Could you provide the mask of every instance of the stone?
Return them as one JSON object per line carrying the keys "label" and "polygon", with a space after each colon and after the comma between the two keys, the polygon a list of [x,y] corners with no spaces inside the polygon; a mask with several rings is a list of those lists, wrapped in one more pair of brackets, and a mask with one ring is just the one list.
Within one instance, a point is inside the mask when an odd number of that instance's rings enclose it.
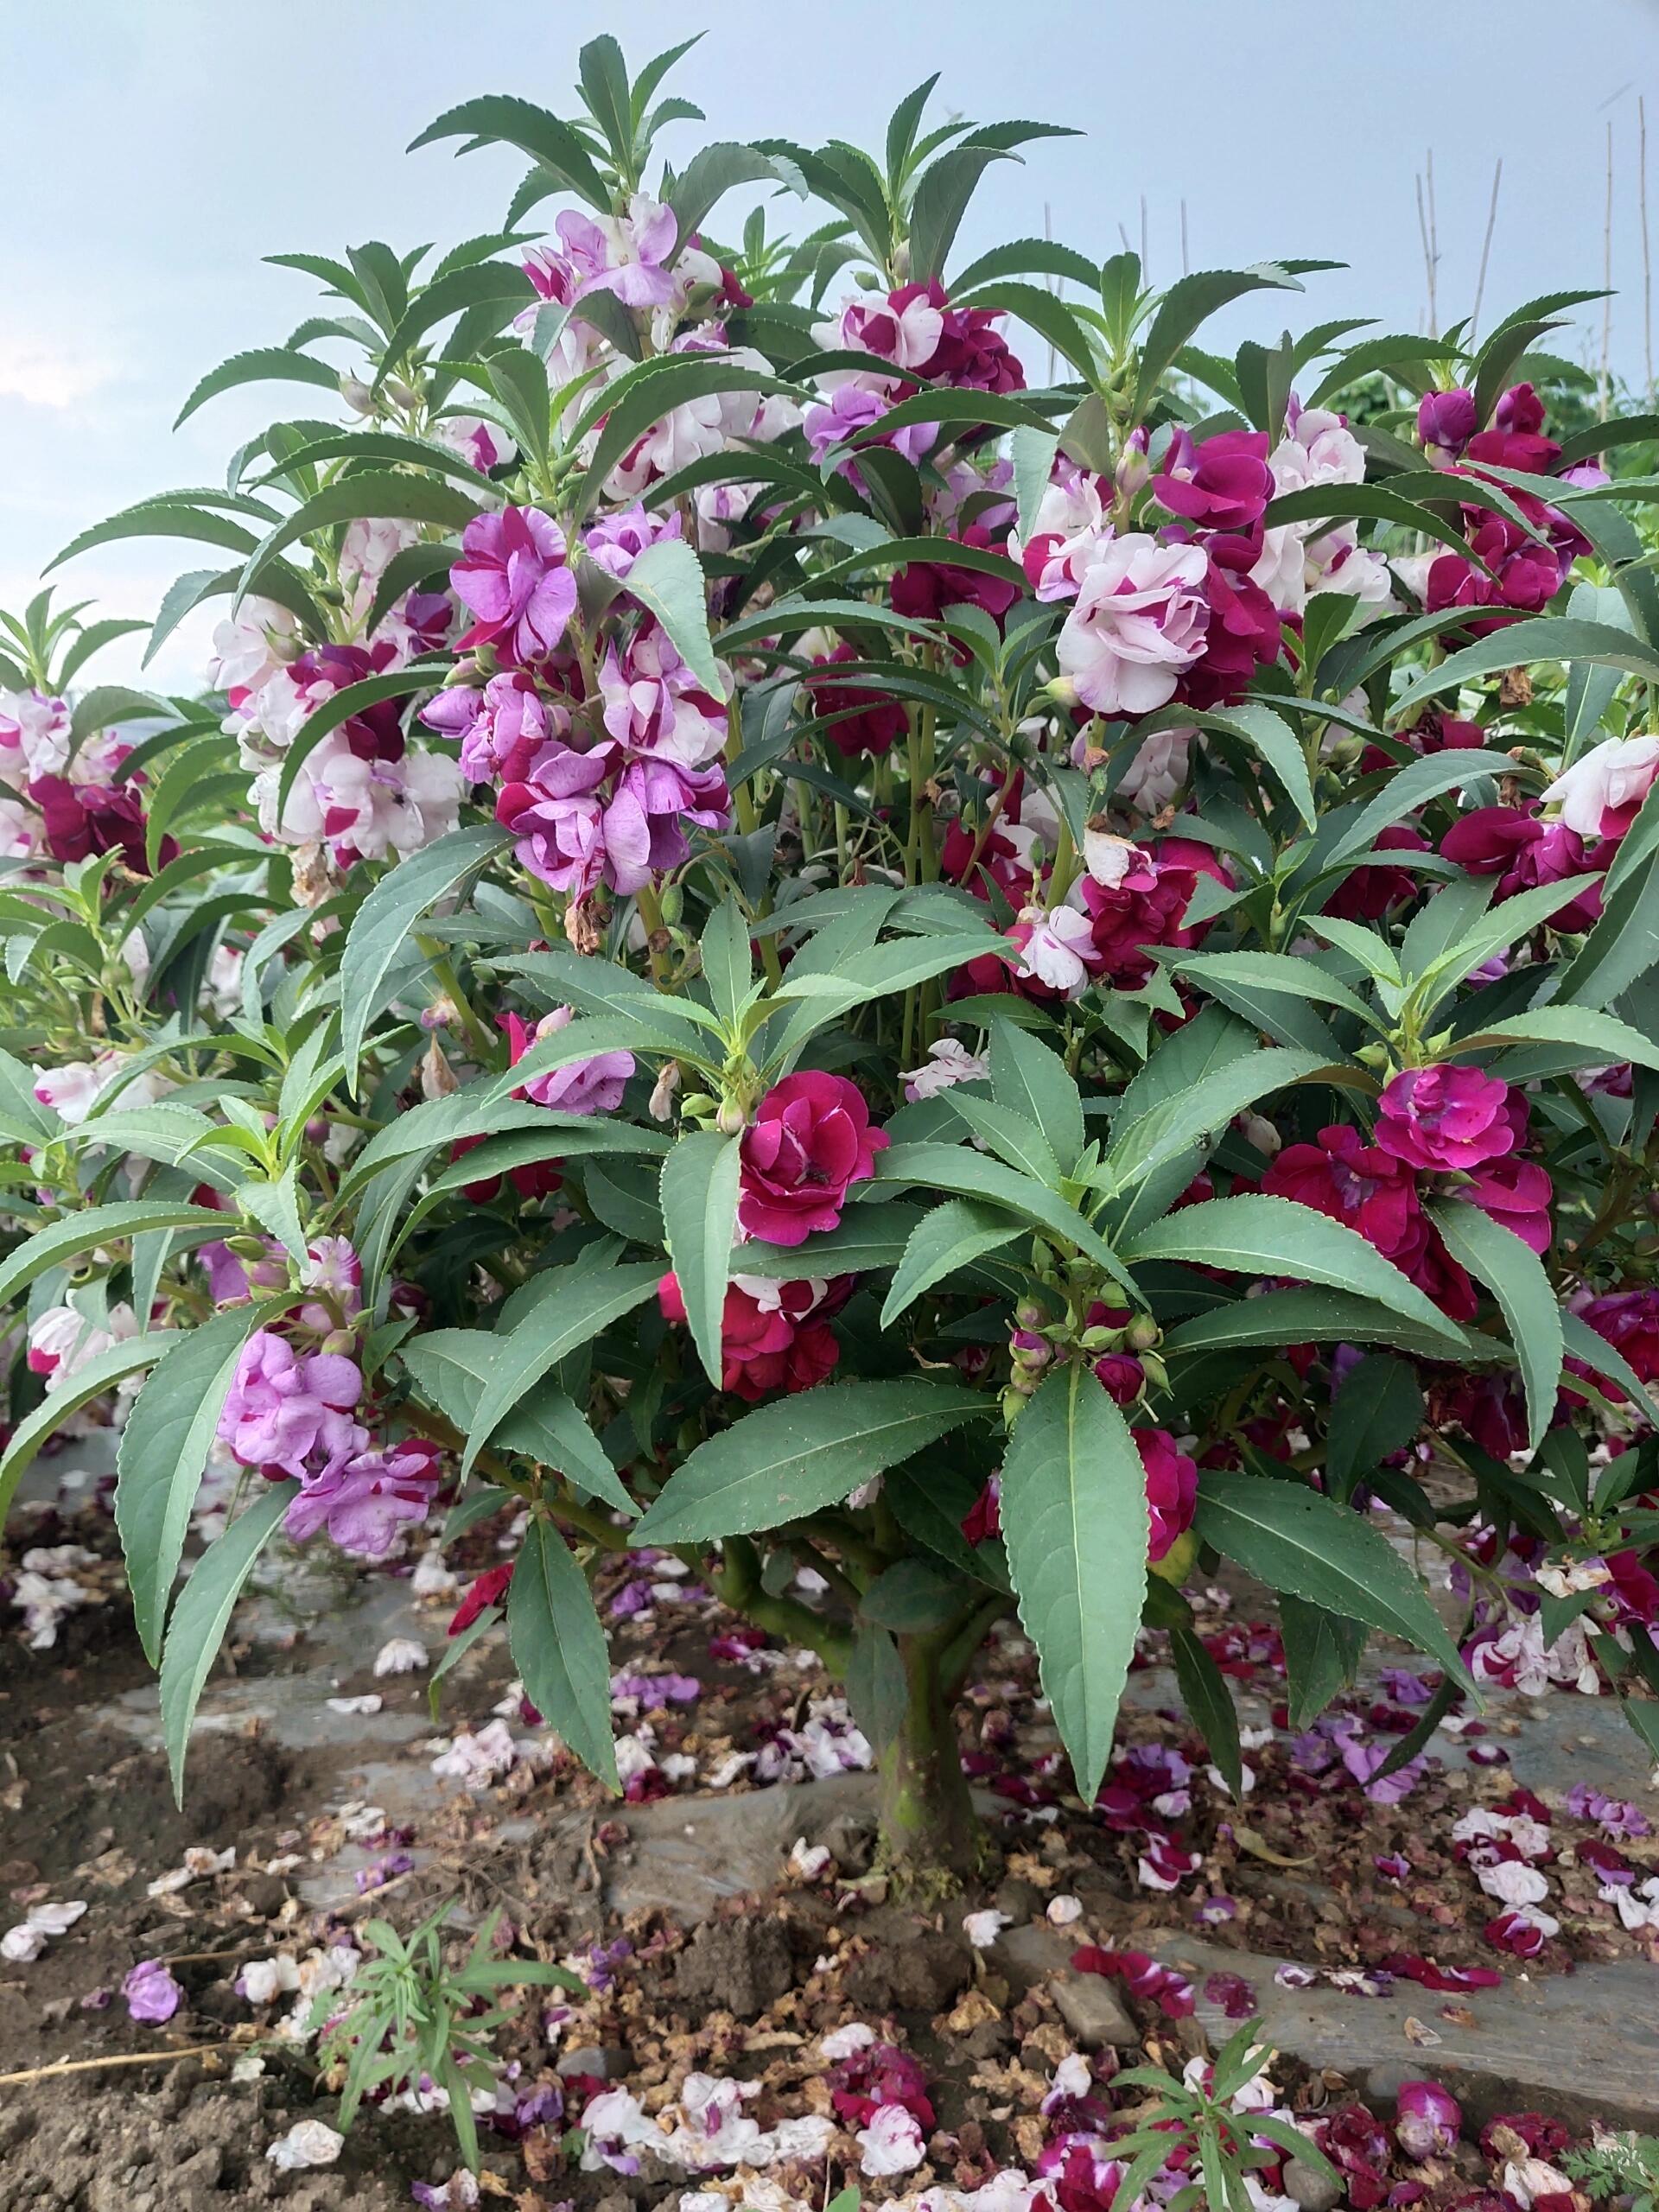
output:
{"label": "stone", "polygon": [[1141,2036],[1116,1983],[1107,1977],[1077,1973],[1069,1963],[1077,1941],[1042,1921],[1001,1930],[988,1955],[993,1969],[1001,1972],[1017,1993],[1046,1987],[1070,2031],[1084,2049],[1127,2048],[1138,2044]]}
{"label": "stone", "polygon": [[583,2075],[606,2079],[619,2079],[628,2071],[631,2063],[629,2052],[620,2047],[588,2044],[574,2047],[562,2054],[554,2069],[562,2077]]}
{"label": "stone", "polygon": [[[1314,2069],[1332,2069],[1351,2078],[1363,2095],[1385,2110],[1402,2082],[1418,2077],[1437,2080],[1456,2096],[1476,2128],[1505,2110],[1542,2109],[1581,2130],[1598,2119],[1614,2127],[1659,2133],[1659,1977],[1645,1959],[1592,1963],[1569,1974],[1524,1975],[1511,1966],[1502,1987],[1464,1993],[1456,2001],[1473,2023],[1462,2027],[1442,2010],[1446,1999],[1403,1979],[1384,1997],[1366,1998],[1322,1984],[1285,1989],[1274,1980],[1280,1960],[1221,1948],[1182,1933],[1148,1933],[1137,1940],[1161,1962],[1192,1980],[1200,2022],[1218,2045],[1236,2026],[1203,1993],[1207,1976],[1217,1972],[1241,1976],[1254,1989],[1263,2040]],[[1427,2022],[1441,2040],[1424,2048],[1407,2034],[1408,2018]]]}
{"label": "stone", "polygon": [[773,1917],[752,1915],[741,1918],[705,1921],[677,1960],[675,1986],[678,1996],[751,2021],[791,1990],[794,1977],[788,1935],[782,1923]]}
{"label": "stone", "polygon": [[1334,2212],[1344,2198],[1344,2185],[1338,2174],[1324,2171],[1299,2158],[1294,2157],[1286,2162],[1283,2171],[1283,2190],[1303,2212]]}

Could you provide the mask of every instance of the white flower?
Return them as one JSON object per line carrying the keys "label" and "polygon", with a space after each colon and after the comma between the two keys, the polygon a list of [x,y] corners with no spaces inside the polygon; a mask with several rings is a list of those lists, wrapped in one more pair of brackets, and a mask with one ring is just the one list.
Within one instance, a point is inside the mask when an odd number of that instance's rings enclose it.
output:
{"label": "white flower", "polygon": [[269,2146],[265,2157],[278,2171],[286,2171],[330,2165],[338,2159],[344,2140],[343,2135],[324,2123],[312,2119],[296,2122],[287,2133]]}
{"label": "white flower", "polygon": [[1508,1860],[1477,1869],[1478,1879],[1485,1892],[1511,1909],[1541,1904],[1549,1893],[1547,1878],[1534,1868]]}
{"label": "white flower", "polygon": [[13,1963],[29,1963],[39,1958],[46,1946],[46,1936],[42,1932],[24,1923],[11,1927],[0,1938],[0,1956]]}
{"label": "white flower", "polygon": [[1621,1887],[1611,1885],[1602,1886],[1599,1892],[1603,1901],[1613,1904],[1625,1929],[1632,1931],[1659,1928],[1659,1878],[1651,1878],[1641,1884]]}
{"label": "white flower", "polygon": [[833,1854],[828,1847],[823,1845],[811,1846],[803,1837],[797,1839],[791,1848],[788,1862],[790,1871],[804,1880],[816,1880],[831,1864]]}
{"label": "white flower", "polygon": [[1116,798],[1148,817],[1172,804],[1187,781],[1190,761],[1190,747],[1198,732],[1193,728],[1179,727],[1154,732],[1138,744],[1129,766],[1116,787]]}
{"label": "white flower", "polygon": [[941,1038],[928,1046],[928,1060],[917,1069],[901,1073],[907,1099],[912,1103],[935,1096],[955,1084],[989,1078],[988,1059],[973,1054],[956,1038]]}
{"label": "white flower", "polygon": [[1002,1928],[1011,1924],[1011,1916],[993,1908],[965,1915],[962,1923],[970,1945],[976,1949],[988,1949],[994,1944]]}
{"label": "white flower", "polygon": [[276,675],[304,649],[296,617],[290,610],[257,596],[245,600],[236,619],[220,622],[214,630],[207,678],[210,688],[226,692],[232,707],[231,726],[234,730],[251,717],[259,694]]}
{"label": "white flower", "polygon": [[422,1670],[429,1665],[429,1655],[423,1644],[411,1638],[393,1637],[383,1645],[373,1662],[373,1673],[377,1678]]}
{"label": "white flower", "polygon": [[1058,1926],[1071,1925],[1082,1916],[1083,1908],[1081,1901],[1072,1895],[1063,1894],[1050,1900],[1046,1910],[1046,1917],[1050,1923]]}
{"label": "white flower", "polygon": [[855,2022],[825,2034],[820,2040],[819,2047],[821,2056],[831,2064],[851,2057],[861,2050],[869,2048],[876,2040],[874,2030],[864,2023]]}
{"label": "white flower", "polygon": [[478,1732],[464,1732],[431,1762],[431,1771],[441,1777],[461,1779],[468,1789],[481,1789],[512,1769],[519,1753],[505,1721],[496,1719]]}
{"label": "white flower", "polygon": [[118,1343],[134,1339],[140,1332],[131,1306],[119,1302],[108,1307],[103,1325],[95,1324],[73,1307],[67,1305],[47,1307],[29,1327],[27,1362],[32,1372],[44,1376],[48,1395]]}
{"label": "white flower", "polygon": [[247,1962],[238,1979],[238,1986],[248,2003],[257,2005],[268,2005],[279,1995],[296,1992],[300,1986],[299,1972],[295,1960],[288,1954],[279,1953],[270,1958]]}
{"label": "white flower", "polygon": [[912,2171],[922,2163],[925,2147],[918,2125],[906,2106],[894,2104],[878,2107],[867,2127],[858,2131],[856,2139],[861,2147],[861,2171],[871,2177],[885,2177]]}
{"label": "white flower", "polygon": [[1055,647],[1058,666],[1083,702],[1101,714],[1133,715],[1154,711],[1173,697],[1180,676],[1203,652],[1210,614],[1203,588],[1208,574],[1208,556],[1195,546],[1160,546],[1146,534],[1133,533],[1101,543],[1080,578],[1077,597]]}
{"label": "white flower", "polygon": [[1601,836],[1604,815],[1640,804],[1659,776],[1659,734],[1625,739],[1610,738],[1592,748],[1552,783],[1542,794],[1544,803],[1558,803],[1563,824],[1588,840]]}
{"label": "white flower", "polygon": [[1084,857],[1088,874],[1096,882],[1108,888],[1118,888],[1137,862],[1143,861],[1144,856],[1134,841],[1090,824],[1084,827]]}
{"label": "white flower", "polygon": [[442,1597],[450,1595],[457,1586],[457,1577],[445,1567],[441,1549],[434,1544],[423,1553],[415,1569],[410,1587],[416,1597]]}
{"label": "white flower", "polygon": [[1058,2097],[1075,2099],[1087,2095],[1092,2088],[1093,2079],[1088,2059],[1078,2053],[1071,2053],[1058,2062],[1055,2070],[1052,2085],[1052,2094]]}
{"label": "white flower", "polygon": [[1094,949],[1090,918],[1072,908],[1061,906],[1045,912],[1033,908],[1025,910],[1020,919],[1029,927],[1029,934],[1020,951],[1017,972],[1028,978],[1033,977],[1070,997],[1080,993],[1089,981]]}

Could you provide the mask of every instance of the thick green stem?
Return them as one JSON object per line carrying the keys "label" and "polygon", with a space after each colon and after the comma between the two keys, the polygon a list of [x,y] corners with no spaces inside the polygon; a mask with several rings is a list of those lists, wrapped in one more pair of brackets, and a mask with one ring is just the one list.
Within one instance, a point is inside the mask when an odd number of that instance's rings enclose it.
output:
{"label": "thick green stem", "polygon": [[950,1885],[980,1871],[986,1843],[960,1759],[954,1723],[942,1680],[943,1642],[938,1634],[897,1638],[906,1685],[906,1711],[899,1729],[880,1753],[880,1834],[883,1859],[904,1881]]}

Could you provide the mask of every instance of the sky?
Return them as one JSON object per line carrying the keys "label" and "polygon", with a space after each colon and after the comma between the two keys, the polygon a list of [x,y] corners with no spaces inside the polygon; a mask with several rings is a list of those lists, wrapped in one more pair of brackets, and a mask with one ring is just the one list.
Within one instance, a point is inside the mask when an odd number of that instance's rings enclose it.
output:
{"label": "sky", "polygon": [[[843,0],[813,14],[765,0],[631,0],[626,11],[584,0],[496,0],[487,10],[416,0],[0,0],[8,196],[0,236],[0,606],[19,609],[52,556],[86,525],[154,491],[222,480],[229,453],[283,410],[281,386],[227,393],[175,433],[177,408],[202,372],[237,350],[280,342],[315,304],[311,280],[263,264],[262,255],[384,238],[401,249],[494,229],[524,164],[508,149],[404,149],[441,110],[480,92],[507,91],[569,113],[578,47],[601,29],[617,30],[632,66],[706,27],[671,84],[709,115],[664,141],[682,166],[702,137],[845,137],[877,147],[896,99],[938,68],[939,114],[1041,118],[1079,130],[993,169],[964,222],[957,254],[1043,231],[1096,258],[1146,233],[1154,283],[1181,274],[1183,203],[1190,267],[1232,267],[1290,255],[1350,264],[1217,326],[1231,340],[1345,315],[1373,315],[1382,331],[1425,327],[1427,302],[1416,187],[1433,151],[1442,326],[1472,306],[1497,161],[1503,162],[1481,323],[1538,292],[1599,285],[1611,239],[1612,365],[1639,388],[1646,383],[1637,97],[1650,105],[1649,203],[1659,254],[1659,0],[1525,0],[1452,9],[1443,0],[1187,0],[1130,10],[1115,1]],[[116,615],[149,616],[172,577],[201,561],[190,545],[149,539],[93,550],[60,570],[60,590]],[[143,680],[188,690],[200,678],[213,618],[200,613],[175,634]],[[1601,309],[1554,343],[1592,365],[1601,357]],[[137,681],[142,636],[94,664],[102,680]],[[1613,208],[1607,222],[1608,126],[1612,128]]]}

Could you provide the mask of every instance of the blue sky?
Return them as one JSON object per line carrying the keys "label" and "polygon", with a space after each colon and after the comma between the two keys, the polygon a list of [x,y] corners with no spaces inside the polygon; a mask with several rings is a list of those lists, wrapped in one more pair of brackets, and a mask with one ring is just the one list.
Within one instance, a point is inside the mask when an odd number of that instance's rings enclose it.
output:
{"label": "blue sky", "polygon": [[[1659,252],[1659,7],[1651,0],[1589,0],[1570,12],[1541,0],[1460,9],[1399,0],[1363,9],[1325,0],[1193,0],[1131,10],[1109,0],[1020,9],[1003,0],[843,0],[808,17],[772,0],[632,0],[626,12],[584,0],[499,0],[486,10],[419,0],[81,0],[52,10],[14,3],[0,11],[10,194],[0,260],[0,605],[19,606],[46,560],[86,524],[153,490],[221,479],[227,454],[281,409],[278,387],[226,395],[175,435],[170,423],[196,377],[231,352],[280,340],[312,307],[310,280],[261,265],[262,254],[384,238],[400,247],[493,228],[522,166],[512,154],[402,149],[442,108],[477,92],[506,90],[563,109],[584,38],[613,28],[634,64],[707,24],[673,84],[708,111],[708,136],[849,137],[876,145],[893,99],[937,67],[942,112],[1037,117],[1077,126],[1085,137],[1035,145],[984,185],[961,238],[962,251],[1044,230],[1097,257],[1139,232],[1145,194],[1152,278],[1179,274],[1182,200],[1192,267],[1306,254],[1349,261],[1288,305],[1294,322],[1368,313],[1385,328],[1420,328],[1427,304],[1414,179],[1433,149],[1444,322],[1471,304],[1496,157],[1504,165],[1483,321],[1529,294],[1601,281],[1608,123],[1614,128],[1613,361],[1635,381],[1644,375],[1636,99],[1649,98],[1649,209]],[[95,550],[63,570],[65,587],[117,613],[146,615],[192,549],[150,541]],[[183,687],[200,673],[207,624],[181,630],[150,673]],[[1567,349],[1593,360],[1601,340],[1596,310]],[[105,676],[134,676],[143,640],[100,664]],[[670,143],[683,162],[702,126],[683,125]]]}

